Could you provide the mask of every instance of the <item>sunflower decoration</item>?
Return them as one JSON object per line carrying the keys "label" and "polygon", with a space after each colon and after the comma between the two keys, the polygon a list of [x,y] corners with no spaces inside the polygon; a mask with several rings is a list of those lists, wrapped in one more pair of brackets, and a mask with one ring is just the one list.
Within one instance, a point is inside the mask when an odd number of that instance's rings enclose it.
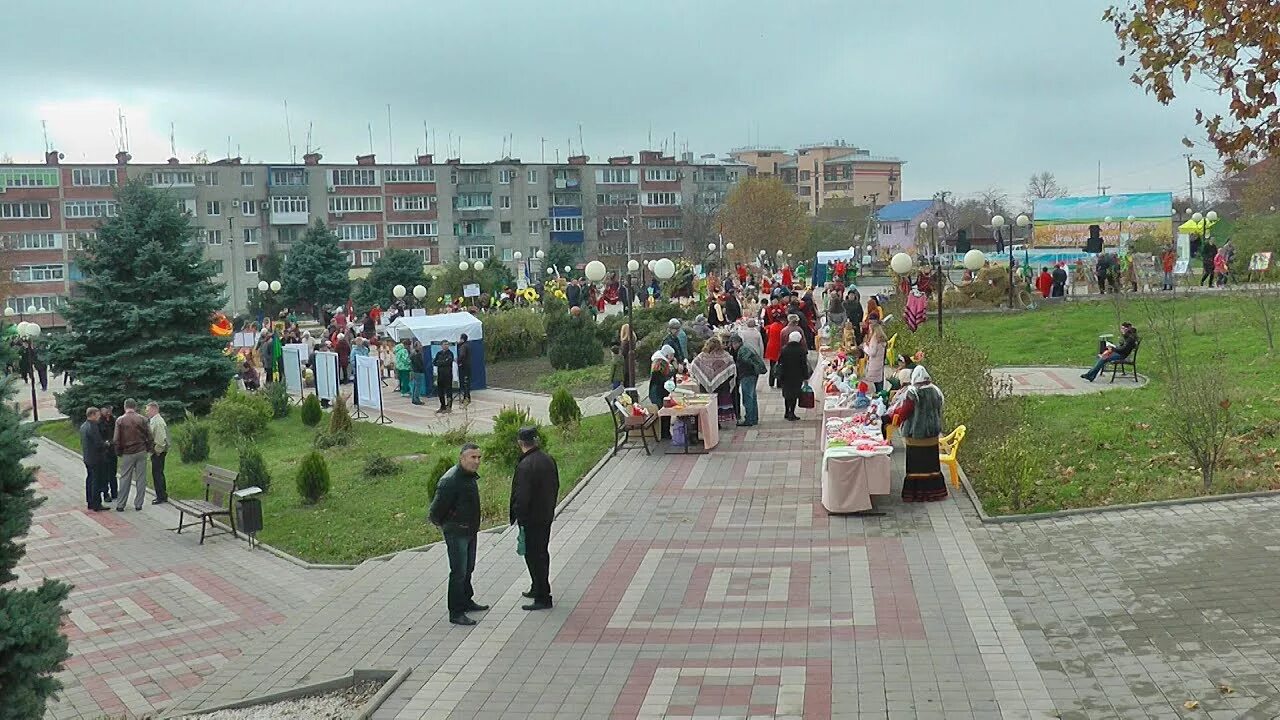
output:
{"label": "sunflower decoration", "polygon": [[567,300],[567,295],[562,289],[556,288],[554,291],[554,296],[559,299],[563,300]]}
{"label": "sunflower decoration", "polygon": [[223,312],[216,312],[213,316],[210,328],[212,335],[216,337],[231,337],[233,333],[233,328],[231,323]]}
{"label": "sunflower decoration", "polygon": [[526,287],[521,293],[522,297],[531,304],[538,302],[539,296],[536,290],[532,287]]}

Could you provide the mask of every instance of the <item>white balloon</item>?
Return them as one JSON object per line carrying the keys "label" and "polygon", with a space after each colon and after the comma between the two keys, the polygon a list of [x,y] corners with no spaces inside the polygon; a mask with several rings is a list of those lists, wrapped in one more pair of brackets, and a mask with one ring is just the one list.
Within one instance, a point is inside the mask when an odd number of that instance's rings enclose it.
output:
{"label": "white balloon", "polygon": [[906,274],[912,269],[913,263],[912,258],[906,253],[899,252],[892,257],[890,261],[890,266],[894,272],[900,275]]}
{"label": "white balloon", "polygon": [[977,270],[982,267],[986,260],[984,253],[980,250],[976,249],[971,249],[964,255],[963,262],[964,266],[970,270]]}

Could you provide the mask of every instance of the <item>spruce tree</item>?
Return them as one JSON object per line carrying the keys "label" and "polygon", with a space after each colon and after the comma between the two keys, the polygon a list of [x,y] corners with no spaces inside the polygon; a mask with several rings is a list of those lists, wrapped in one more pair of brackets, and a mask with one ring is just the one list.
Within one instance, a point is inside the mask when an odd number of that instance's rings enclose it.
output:
{"label": "spruce tree", "polygon": [[226,342],[210,334],[211,316],[224,307],[223,286],[216,281],[213,264],[205,260],[194,228],[170,194],[135,181],[119,188],[117,215],[104,221],[95,236],[87,239],[77,261],[85,276],[63,312],[70,331],[50,339],[50,358],[55,366],[73,369],[79,382],[57,395],[57,408],[78,423],[86,407],[109,405],[119,409],[125,398],[157,401],[164,415],[175,419],[188,410],[201,415],[225,392],[234,373],[233,363],[222,352]]}
{"label": "spruce tree", "polygon": [[[44,501],[33,492],[34,469],[20,461],[33,453],[29,427],[20,426],[20,418],[12,403],[16,376],[0,377],[0,718],[40,718],[44,716],[46,701],[62,686],[54,677],[68,657],[68,643],[59,628],[63,613],[61,604],[71,589],[66,583],[45,579],[38,588],[19,590],[8,586],[16,577],[14,570],[24,553],[24,545],[16,541],[28,533],[34,510]],[[0,345],[0,368],[6,363],[8,347]]]}
{"label": "spruce tree", "polygon": [[308,308],[318,319],[320,306],[344,306],[350,295],[349,264],[346,253],[341,247],[337,237],[318,220],[309,227],[301,240],[291,247],[282,270],[282,295],[291,308]]}
{"label": "spruce tree", "polygon": [[371,308],[376,304],[387,308],[394,301],[393,288],[398,284],[404,286],[408,294],[405,299],[410,298],[414,286],[421,284],[430,289],[431,279],[424,274],[422,258],[406,249],[392,248],[385,251],[372,267],[368,276],[362,280],[356,298],[356,304],[362,308]]}

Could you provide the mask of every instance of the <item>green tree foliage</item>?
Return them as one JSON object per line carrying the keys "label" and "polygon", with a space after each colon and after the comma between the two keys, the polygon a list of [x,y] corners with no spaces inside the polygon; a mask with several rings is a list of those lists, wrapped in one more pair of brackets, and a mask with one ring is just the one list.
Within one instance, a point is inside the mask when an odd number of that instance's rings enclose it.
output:
{"label": "green tree foliage", "polygon": [[773,252],[781,248],[784,252],[803,253],[808,233],[808,225],[805,211],[790,190],[777,177],[750,177],[736,184],[731,190],[718,216],[718,222],[726,241],[734,241],[737,252],[750,256],[761,250]]}
{"label": "green tree foliage", "polygon": [[350,293],[349,266],[346,253],[340,246],[336,236],[317,220],[297,243],[292,246],[282,269],[282,298],[293,308],[308,308],[318,318],[319,307],[345,305]]}
{"label": "green tree foliage", "polygon": [[273,416],[273,410],[270,402],[259,393],[251,393],[232,387],[224,397],[215,402],[210,414],[210,419],[215,431],[227,441],[232,443],[254,438],[262,433]]}
{"label": "green tree foliage", "polygon": [[545,305],[548,352],[548,360],[555,369],[576,369],[598,364],[602,361],[602,348],[597,333],[596,323],[588,312],[580,312],[576,315],[565,310],[565,303],[555,298],[549,298]]}
{"label": "green tree foliage", "polygon": [[260,452],[255,446],[245,445],[239,449],[239,486],[244,487],[258,486],[264,493],[269,490],[272,480],[264,460]]}
{"label": "green tree foliage", "polygon": [[188,412],[183,423],[174,428],[172,432],[174,446],[178,448],[181,462],[188,464],[202,462],[209,457],[210,449],[209,437],[210,433],[210,423],[206,420],[200,419]]}
{"label": "green tree foliage", "polygon": [[494,428],[484,446],[483,453],[488,462],[504,468],[513,468],[520,457],[520,452],[516,443],[516,436],[521,427],[531,426],[537,428],[541,446],[545,449],[547,445],[547,438],[542,425],[534,419],[527,408],[516,406],[509,406],[502,408],[494,418]]}
{"label": "green tree foliage", "polygon": [[560,387],[553,393],[549,408],[549,416],[554,425],[563,429],[568,426],[575,426],[581,421],[581,410],[576,400],[566,387]]}
{"label": "green tree foliage", "polygon": [[321,453],[317,451],[311,451],[304,457],[299,466],[296,476],[296,487],[299,494],[307,504],[314,504],[320,501],[328,492],[330,488],[330,476],[326,461]]}
{"label": "green tree foliage", "polygon": [[489,362],[513,358],[535,357],[542,354],[546,333],[543,313],[537,310],[528,308],[512,308],[501,312],[484,314],[481,318],[483,327],[486,358]]}
{"label": "green tree foliage", "polygon": [[20,590],[7,586],[16,579],[14,570],[25,551],[25,545],[17,541],[28,533],[34,509],[44,502],[33,490],[34,469],[20,461],[33,453],[29,427],[20,426],[20,417],[11,403],[16,377],[0,378],[0,718],[39,718],[44,716],[46,701],[62,686],[54,677],[69,656],[67,641],[59,629],[62,618],[61,604],[69,594],[70,586],[63,582],[46,579],[36,588]]}
{"label": "green tree foliage", "polygon": [[188,218],[179,212],[171,195],[134,181],[119,189],[117,217],[106,219],[95,236],[89,236],[77,261],[85,276],[63,311],[71,330],[51,339],[49,356],[55,366],[74,370],[78,382],[58,395],[57,408],[78,423],[85,407],[108,404],[120,408],[125,397],[158,401],[163,413],[176,418],[188,410],[204,414],[225,391],[234,371],[232,362],[221,353],[225,341],[212,336],[209,330],[211,315],[223,306],[222,289]]}
{"label": "green tree foliage", "polygon": [[[551,241],[544,250],[545,256],[542,264],[542,268],[555,268],[564,275],[564,267],[576,268],[579,256],[578,251],[574,245],[566,243]],[[570,271],[571,275],[577,272],[576,269]],[[544,277],[546,272],[542,270]]]}
{"label": "green tree foliage", "polygon": [[460,270],[457,262],[446,265],[443,271],[435,280],[429,298],[433,301],[443,296],[462,297],[464,285],[475,283],[480,284],[481,295],[489,295],[494,291],[516,286],[516,279],[507,265],[492,259],[484,262],[484,269],[479,271],[470,266],[467,271]]}
{"label": "green tree foliage", "polygon": [[368,276],[362,280],[355,297],[355,304],[362,309],[372,308],[375,304],[387,309],[395,299],[392,293],[394,287],[398,284],[406,287],[407,297],[411,297],[414,286],[421,284],[431,291],[431,278],[424,273],[422,260],[419,256],[405,249],[392,248],[386,250],[373,266]]}
{"label": "green tree foliage", "polygon": [[302,403],[300,412],[302,421],[306,426],[313,427],[318,425],[322,418],[322,408],[318,396],[314,394],[307,396]]}
{"label": "green tree foliage", "polygon": [[333,434],[340,433],[350,433],[352,430],[352,418],[345,395],[341,393],[337,393],[332,402],[332,407],[330,417],[329,432]]}
{"label": "green tree foliage", "polygon": [[289,415],[291,408],[290,399],[287,388],[283,382],[267,383],[263,390],[263,394],[271,405],[274,418],[279,419],[285,418]]}

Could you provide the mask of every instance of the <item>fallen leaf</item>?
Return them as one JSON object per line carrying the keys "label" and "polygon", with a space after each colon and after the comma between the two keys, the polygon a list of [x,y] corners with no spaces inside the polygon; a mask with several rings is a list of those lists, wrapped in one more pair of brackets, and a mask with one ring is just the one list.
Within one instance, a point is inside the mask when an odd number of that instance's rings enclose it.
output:
{"label": "fallen leaf", "polygon": [[1193,700],[1189,700],[1184,703],[1183,707],[1188,710],[1195,710],[1199,708],[1199,704],[1198,701]]}
{"label": "fallen leaf", "polygon": [[1218,692],[1223,695],[1232,694],[1235,690],[1228,685],[1224,683],[1218,685]]}

